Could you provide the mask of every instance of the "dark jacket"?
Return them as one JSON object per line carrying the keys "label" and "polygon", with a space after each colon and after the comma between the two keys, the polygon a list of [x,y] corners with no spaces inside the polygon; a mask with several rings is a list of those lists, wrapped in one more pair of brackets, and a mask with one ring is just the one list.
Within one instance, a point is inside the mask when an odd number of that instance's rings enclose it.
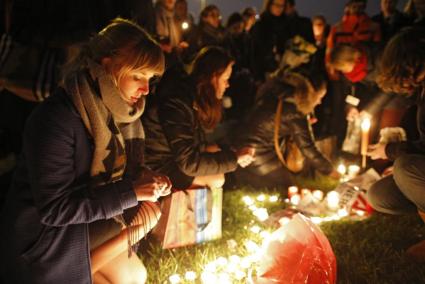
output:
{"label": "dark jacket", "polygon": [[89,135],[79,115],[63,90],[59,92],[37,107],[30,117],[25,128],[23,152],[14,177],[1,217],[1,254],[4,283],[92,283],[91,275],[88,236],[88,223],[98,220],[108,219],[120,214],[126,209],[138,204],[129,179],[124,179],[115,183],[92,189],[87,186],[94,147]]}
{"label": "dark jacket", "polygon": [[315,40],[312,27],[312,23],[310,19],[310,18],[299,16],[297,12],[293,14],[288,16],[287,14],[286,19],[288,27],[289,34],[289,38],[292,38],[298,35],[302,37],[307,41],[314,44]]}
{"label": "dark jacket", "polygon": [[149,104],[142,118],[146,133],[146,164],[153,169],[169,176],[175,188],[184,189],[191,185],[194,177],[199,176],[227,173],[236,169],[237,165],[236,155],[232,150],[222,148],[222,152],[208,153],[204,152],[207,144],[204,131],[198,119],[193,105],[194,101],[195,87],[191,78],[180,65],[167,71],[163,77],[158,88],[155,100]]}
{"label": "dark jacket", "polygon": [[283,96],[284,101],[280,124],[279,141],[282,149],[284,152],[286,139],[291,136],[306,159],[319,171],[324,174],[329,174],[333,168],[329,161],[322,155],[316,147],[308,121],[307,116],[299,111],[291,98],[293,98],[293,87],[285,84],[276,78],[268,80],[260,90],[261,94],[255,109],[249,116],[244,127],[244,133],[240,134],[239,142],[243,146],[250,145],[256,148],[256,157],[253,163],[248,167],[260,175],[264,175],[282,166],[275,151],[274,144],[274,120],[279,97]]}
{"label": "dark jacket", "polygon": [[372,20],[380,25],[381,32],[382,34],[382,38],[383,42],[388,42],[392,36],[393,36],[404,27],[410,24],[410,21],[407,16],[406,16],[402,13],[400,11],[396,10],[393,15],[387,18],[384,17],[383,13],[380,13],[372,17]]}
{"label": "dark jacket", "polygon": [[416,118],[417,129],[419,133],[419,139],[412,141],[407,141],[395,143],[389,143],[386,147],[385,151],[388,158],[394,160],[403,154],[420,154],[425,155],[425,94],[424,87],[421,87],[417,93],[417,98],[416,103],[417,107]]}
{"label": "dark jacket", "polygon": [[287,26],[286,18],[283,16],[278,17],[274,16],[268,12],[264,12],[261,16],[259,21],[252,27],[252,35],[255,57],[255,76],[257,80],[264,80],[265,73],[274,71],[278,67],[278,63],[276,60],[276,54],[283,55],[285,48],[285,44],[290,35]]}

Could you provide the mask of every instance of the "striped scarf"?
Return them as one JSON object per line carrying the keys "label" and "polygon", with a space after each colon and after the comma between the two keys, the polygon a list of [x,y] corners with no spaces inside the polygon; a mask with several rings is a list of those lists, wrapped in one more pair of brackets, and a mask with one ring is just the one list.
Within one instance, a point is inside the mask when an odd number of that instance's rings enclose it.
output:
{"label": "striped scarf", "polygon": [[[92,188],[122,180],[124,175],[137,176],[140,172],[142,164],[144,133],[140,118],[144,110],[145,101],[142,97],[133,107],[129,105],[120,97],[120,91],[112,79],[102,66],[87,59],[87,65],[67,78],[64,85],[82,119],[85,126],[94,140],[94,151],[90,173],[91,177],[90,184]],[[139,224],[140,218],[136,218],[138,214],[144,214],[144,204],[140,203],[136,207],[125,211],[123,215],[113,217],[116,221],[124,225],[128,230],[129,254],[137,249],[138,238],[137,231],[131,229]]]}

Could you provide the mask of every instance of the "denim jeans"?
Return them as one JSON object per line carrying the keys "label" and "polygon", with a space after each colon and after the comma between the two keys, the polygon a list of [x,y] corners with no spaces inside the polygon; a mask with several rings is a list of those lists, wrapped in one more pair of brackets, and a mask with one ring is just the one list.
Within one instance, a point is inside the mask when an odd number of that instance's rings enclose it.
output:
{"label": "denim jeans", "polygon": [[391,214],[402,214],[412,212],[419,210],[425,213],[425,155],[413,154],[405,154],[396,159],[394,166],[394,170],[393,175],[385,177],[374,184],[369,190],[368,195],[369,201],[374,209],[380,212]]}

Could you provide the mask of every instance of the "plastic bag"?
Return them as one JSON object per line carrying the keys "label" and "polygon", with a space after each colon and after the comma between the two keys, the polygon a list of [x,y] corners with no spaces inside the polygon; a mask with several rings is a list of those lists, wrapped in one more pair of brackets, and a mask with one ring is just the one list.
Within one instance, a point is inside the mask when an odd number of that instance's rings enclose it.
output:
{"label": "plastic bag", "polygon": [[300,214],[296,214],[289,223],[275,231],[272,235],[272,239],[265,248],[261,263],[257,269],[258,278],[256,283],[261,284],[271,283],[294,284],[292,283],[329,284],[336,283],[337,268],[336,265],[336,259],[330,244],[323,232],[308,218]]}

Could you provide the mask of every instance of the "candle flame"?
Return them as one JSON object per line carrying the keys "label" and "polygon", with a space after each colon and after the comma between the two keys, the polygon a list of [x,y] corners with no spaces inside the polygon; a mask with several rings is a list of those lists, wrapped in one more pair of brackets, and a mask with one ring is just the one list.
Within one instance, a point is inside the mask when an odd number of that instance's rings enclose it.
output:
{"label": "candle flame", "polygon": [[361,123],[361,129],[366,132],[367,130],[368,132],[371,126],[371,122],[369,118],[364,118]]}

